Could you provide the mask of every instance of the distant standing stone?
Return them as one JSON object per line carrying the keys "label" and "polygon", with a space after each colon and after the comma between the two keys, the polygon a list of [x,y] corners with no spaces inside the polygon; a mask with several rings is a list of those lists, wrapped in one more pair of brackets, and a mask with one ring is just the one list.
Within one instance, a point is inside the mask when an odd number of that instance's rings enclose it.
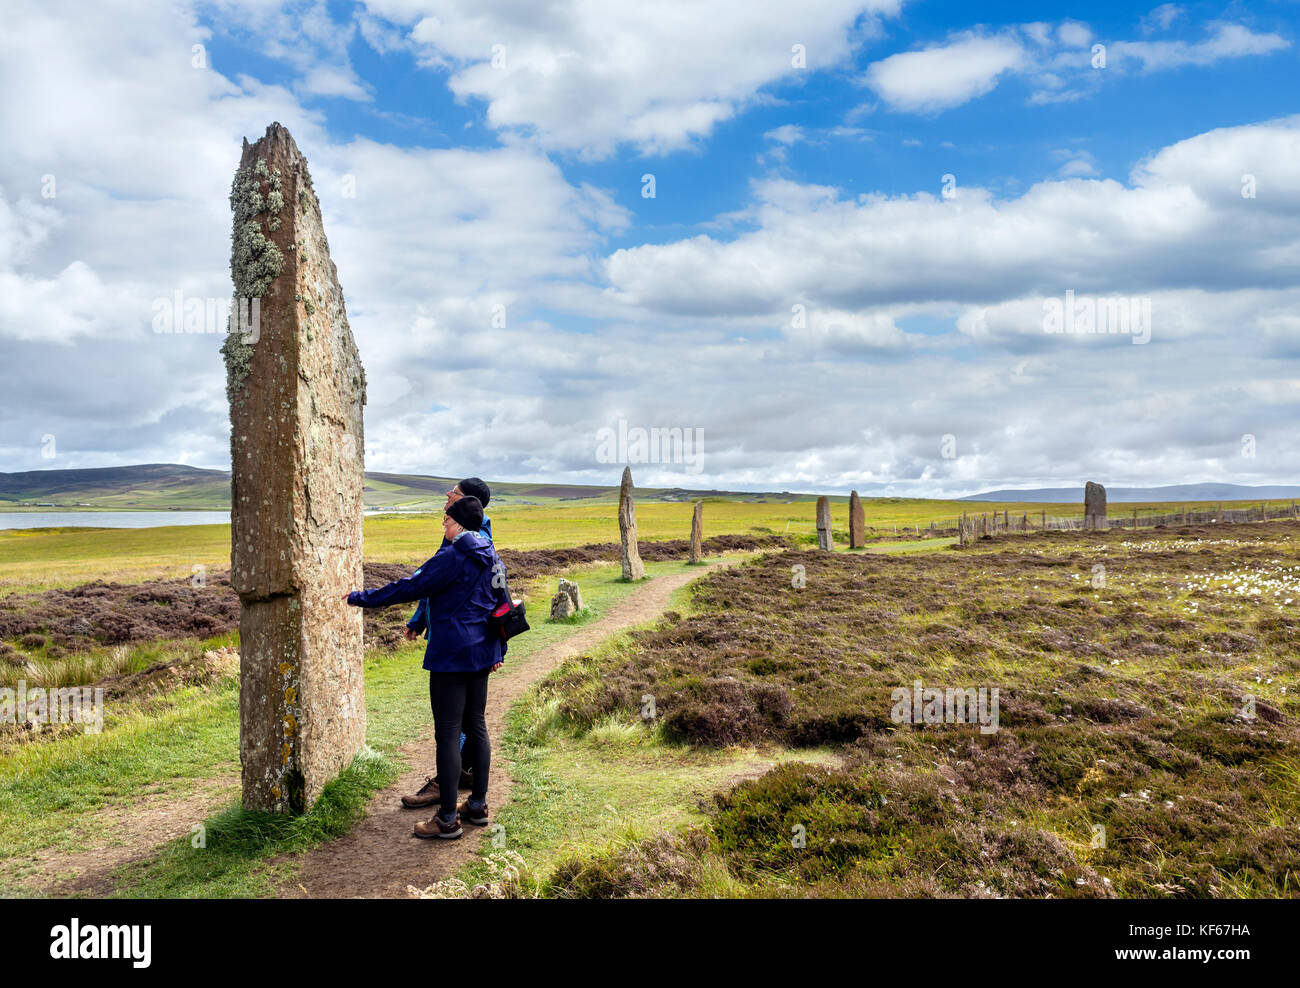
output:
{"label": "distant standing stone", "polygon": [[643,579],[645,575],[644,566],[638,551],[632,478],[629,466],[625,467],[621,482],[618,513],[621,539],[622,578],[628,582]]}
{"label": "distant standing stone", "polygon": [[858,492],[855,490],[851,492],[849,505],[850,509],[850,525],[849,530],[850,548],[861,548],[865,546],[865,513]]}
{"label": "distant standing stone", "polygon": [[695,502],[693,513],[690,542],[690,563],[697,564],[702,563],[702,530],[703,500]]}
{"label": "distant standing stone", "polygon": [[1107,526],[1107,510],[1105,489],[1102,485],[1092,482],[1087,482],[1085,489],[1085,528],[1106,530]]}
{"label": "distant standing stone", "polygon": [[828,496],[822,496],[817,499],[816,511],[818,548],[824,550],[833,550],[833,537],[831,527],[831,516]]}
{"label": "distant standing stone", "polygon": [[552,599],[550,616],[552,620],[560,620],[573,616],[583,609],[583,603],[578,583],[561,578],[559,582],[558,591]]}
{"label": "distant standing stone", "polygon": [[230,581],[240,600],[240,751],[244,808],[297,814],[310,808],[326,785],[350,764],[366,739],[361,610],[344,604],[345,593],[364,585],[362,570],[363,412],[365,377],[324,232],[320,208],[304,158],[287,130],[275,122],[254,145],[245,141],[229,199],[234,216],[231,263],[236,309],[224,346],[231,425],[232,488]]}

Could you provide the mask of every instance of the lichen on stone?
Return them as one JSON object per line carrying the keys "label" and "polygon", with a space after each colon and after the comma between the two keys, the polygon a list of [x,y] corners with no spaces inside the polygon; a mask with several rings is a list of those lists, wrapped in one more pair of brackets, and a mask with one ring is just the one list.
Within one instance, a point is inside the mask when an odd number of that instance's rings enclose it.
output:
{"label": "lichen on stone", "polygon": [[232,403],[238,398],[240,391],[250,372],[253,352],[253,346],[243,341],[243,332],[233,327],[228,333],[221,350],[227,369],[227,384],[226,388],[228,400]]}
{"label": "lichen on stone", "polygon": [[[239,168],[232,182],[230,200],[233,217],[231,271],[237,299],[263,298],[284,266],[284,259],[276,244],[263,234],[259,217],[264,212],[277,212],[272,207],[277,203],[283,208],[280,170],[269,171],[264,159],[259,159],[252,168]],[[222,349],[227,369],[227,396],[233,401],[246,380],[251,364],[253,345],[244,341],[241,329],[232,323]],[[270,187],[265,198],[262,193],[263,179]],[[277,217],[273,217],[271,228],[275,229]]]}

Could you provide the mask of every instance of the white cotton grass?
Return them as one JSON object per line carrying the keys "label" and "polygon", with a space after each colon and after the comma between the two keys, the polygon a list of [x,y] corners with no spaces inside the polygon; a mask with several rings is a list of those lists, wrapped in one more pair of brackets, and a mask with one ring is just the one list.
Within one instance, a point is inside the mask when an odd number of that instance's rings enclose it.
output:
{"label": "white cotton grass", "polygon": [[[1291,605],[1300,595],[1300,566],[1282,565],[1280,560],[1272,560],[1268,565],[1235,569],[1222,573],[1206,573],[1194,575],[1178,589],[1184,592],[1203,593],[1269,600],[1281,606]],[[1194,600],[1187,605],[1194,611],[1197,605]]]}

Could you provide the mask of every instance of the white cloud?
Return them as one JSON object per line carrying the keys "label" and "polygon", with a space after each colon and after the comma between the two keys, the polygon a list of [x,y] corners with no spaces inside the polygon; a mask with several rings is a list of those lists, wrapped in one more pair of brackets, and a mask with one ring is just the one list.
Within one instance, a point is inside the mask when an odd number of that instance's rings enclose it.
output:
{"label": "white cloud", "polygon": [[765,139],[788,145],[792,145],[806,139],[804,129],[798,125],[786,124],[768,131],[763,135]]}
{"label": "white cloud", "polygon": [[1153,8],[1142,20],[1142,26],[1145,32],[1150,32],[1154,30],[1166,30],[1177,20],[1186,15],[1186,7],[1173,3],[1166,3]]}
{"label": "white cloud", "polygon": [[1082,149],[1070,148],[1068,149],[1058,149],[1051,152],[1053,158],[1062,161],[1057,174],[1064,178],[1091,178],[1099,175],[1096,159],[1091,153]]}
{"label": "white cloud", "polygon": [[929,113],[956,107],[986,94],[1007,78],[1027,78],[1035,88],[1028,101],[1032,104],[1047,104],[1079,100],[1096,91],[1105,78],[1120,78],[1130,70],[1157,71],[1189,66],[1207,67],[1226,59],[1268,55],[1290,47],[1290,42],[1276,33],[1256,33],[1241,24],[1219,23],[1211,25],[1211,33],[1201,42],[1167,41],[1106,41],[1107,71],[1099,74],[1091,65],[1094,32],[1086,23],[1066,19],[1057,25],[1035,22],[1007,28],[993,35],[967,33],[952,35],[945,42],[916,51],[894,54],[869,65],[863,78],[866,84],[895,111]]}
{"label": "white cloud", "polygon": [[[706,236],[618,250],[605,263],[609,283],[627,304],[678,315],[710,316],[720,313],[781,319],[792,303],[858,312],[904,304],[976,303],[1034,293],[1060,294],[1063,290],[1142,293],[1188,285],[1289,285],[1297,279],[1292,264],[1300,246],[1292,217],[1300,208],[1300,179],[1287,164],[1300,154],[1300,116],[1259,125],[1210,132],[1166,148],[1134,170],[1132,187],[1108,179],[1040,182],[1017,198],[999,201],[977,188],[965,187],[949,201],[928,195],[842,199],[835,189],[774,180],[756,184],[748,217],[757,227],[725,243]],[[1254,174],[1261,199],[1242,199],[1241,175]]]}
{"label": "white cloud", "polygon": [[865,78],[866,83],[895,110],[928,112],[956,106],[989,92],[1003,73],[1017,69],[1025,63],[1025,52],[1018,40],[1009,36],[984,37],[968,36],[947,44],[918,51],[894,54],[869,66]]}
{"label": "white cloud", "polygon": [[1065,20],[1058,26],[1057,35],[1063,45],[1073,48],[1078,48],[1088,45],[1094,36],[1088,25],[1077,21]]}
{"label": "white cloud", "polygon": [[[902,0],[809,0],[798,5],[773,5],[758,11],[745,0],[671,0],[652,4],[557,1],[529,11],[507,0],[367,0],[369,14],[403,26],[427,66],[451,69],[450,87],[461,99],[486,101],[488,124],[501,131],[530,135],[543,147],[578,151],[589,157],[603,157],[625,140],[651,152],[679,149],[710,133],[718,123],[731,118],[765,86],[838,65],[880,18],[897,14]],[[805,46],[807,69],[792,66],[792,46]]]}
{"label": "white cloud", "polygon": [[1271,54],[1290,47],[1290,42],[1275,33],[1256,33],[1240,24],[1218,24],[1204,41],[1191,44],[1183,41],[1115,42],[1108,47],[1108,59],[1121,66],[1128,60],[1138,61],[1143,71],[1165,70],[1185,66],[1208,66],[1224,59]]}

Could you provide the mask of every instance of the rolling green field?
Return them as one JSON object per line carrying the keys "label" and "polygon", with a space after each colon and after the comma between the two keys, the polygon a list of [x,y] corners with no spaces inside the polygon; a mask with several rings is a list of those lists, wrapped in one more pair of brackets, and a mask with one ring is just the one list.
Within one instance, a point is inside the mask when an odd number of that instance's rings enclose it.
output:
{"label": "rolling green field", "polygon": [[[229,524],[131,529],[92,529],[80,528],[0,530],[0,595],[28,590],[70,586],[94,580],[136,582],[153,579],[190,577],[198,565],[217,572],[229,567]],[[561,548],[585,544],[616,542],[619,538],[615,503],[609,501],[532,505],[492,504],[490,512],[498,542],[513,549]],[[994,504],[880,497],[863,501],[868,529],[878,536],[915,533],[915,526],[952,525],[963,511],[975,514],[1008,511],[1014,516],[1081,518],[1083,505],[1041,504]],[[705,536],[729,534],[781,534],[810,537],[815,534],[813,497],[788,503],[705,499]],[[429,557],[440,538],[440,513],[368,516],[364,524],[365,560],[415,565]],[[638,536],[645,541],[688,538],[693,504],[685,502],[640,501],[637,506]],[[831,498],[831,512],[837,540],[847,542],[848,498]],[[1176,511],[1178,504],[1117,505],[1114,517],[1127,517],[1135,507],[1142,514]],[[1230,502],[1223,507],[1254,507],[1259,502]]]}

